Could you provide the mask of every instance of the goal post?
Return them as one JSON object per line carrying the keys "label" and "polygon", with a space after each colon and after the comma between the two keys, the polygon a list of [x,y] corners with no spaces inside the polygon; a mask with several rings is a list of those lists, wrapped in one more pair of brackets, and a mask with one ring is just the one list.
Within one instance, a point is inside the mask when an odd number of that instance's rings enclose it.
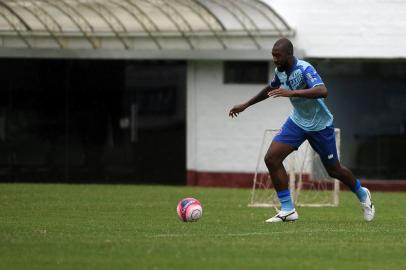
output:
{"label": "goal post", "polygon": [[[305,141],[298,150],[291,153],[283,162],[287,173],[289,177],[289,187],[295,206],[316,207],[336,207],[339,203],[339,181],[330,177],[326,171],[322,163],[320,158],[307,141]],[[254,176],[250,200],[248,206],[253,207],[273,207],[278,208],[280,204],[264,161],[264,157],[273,139],[280,130],[270,129],[264,132]],[[335,128],[335,134],[338,157],[340,158],[340,129]]]}

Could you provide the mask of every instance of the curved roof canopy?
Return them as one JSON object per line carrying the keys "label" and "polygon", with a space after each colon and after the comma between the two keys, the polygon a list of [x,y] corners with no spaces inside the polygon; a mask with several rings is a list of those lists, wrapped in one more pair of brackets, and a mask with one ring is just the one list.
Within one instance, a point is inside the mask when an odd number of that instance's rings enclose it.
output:
{"label": "curved roof canopy", "polygon": [[170,49],[202,50],[253,49],[268,49],[277,37],[293,35],[293,31],[279,15],[266,4],[258,0],[0,0],[0,48],[21,48],[82,49],[120,49],[124,50],[147,49],[163,50]]}

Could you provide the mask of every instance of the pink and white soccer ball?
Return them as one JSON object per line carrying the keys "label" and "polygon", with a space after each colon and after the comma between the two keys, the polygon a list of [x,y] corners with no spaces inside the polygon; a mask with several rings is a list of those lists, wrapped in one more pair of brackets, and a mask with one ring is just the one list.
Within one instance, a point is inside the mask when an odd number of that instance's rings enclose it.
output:
{"label": "pink and white soccer ball", "polygon": [[177,208],[177,212],[178,216],[182,221],[187,222],[192,222],[196,221],[201,218],[203,211],[201,204],[197,199],[193,198],[184,198],[178,203]]}

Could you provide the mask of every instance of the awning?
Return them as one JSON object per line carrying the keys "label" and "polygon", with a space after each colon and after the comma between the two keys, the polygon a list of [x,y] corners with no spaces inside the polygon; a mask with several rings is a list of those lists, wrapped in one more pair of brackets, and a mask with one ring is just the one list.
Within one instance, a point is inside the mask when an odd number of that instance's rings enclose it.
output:
{"label": "awning", "polygon": [[270,6],[259,0],[29,0],[1,0],[0,5],[0,55],[5,56],[6,52],[14,52],[26,49],[25,53],[41,54],[38,50],[45,49],[58,55],[58,51],[74,50],[85,51],[94,50],[113,50],[117,53],[124,55],[146,51],[153,55],[166,55],[166,53],[192,55],[210,52],[220,54],[221,51],[255,51],[269,50],[276,38],[283,36],[291,36],[295,33],[287,24]]}

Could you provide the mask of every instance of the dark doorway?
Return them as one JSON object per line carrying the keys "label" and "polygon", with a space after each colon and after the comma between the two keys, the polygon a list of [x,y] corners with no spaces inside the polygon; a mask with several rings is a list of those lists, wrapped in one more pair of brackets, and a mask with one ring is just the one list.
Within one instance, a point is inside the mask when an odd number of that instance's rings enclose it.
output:
{"label": "dark doorway", "polygon": [[122,182],[178,184],[185,183],[186,161],[186,146],[185,129],[186,63],[181,61],[135,61],[113,60],[79,60],[3,59],[0,63],[1,76],[0,107],[0,181],[79,182]]}

